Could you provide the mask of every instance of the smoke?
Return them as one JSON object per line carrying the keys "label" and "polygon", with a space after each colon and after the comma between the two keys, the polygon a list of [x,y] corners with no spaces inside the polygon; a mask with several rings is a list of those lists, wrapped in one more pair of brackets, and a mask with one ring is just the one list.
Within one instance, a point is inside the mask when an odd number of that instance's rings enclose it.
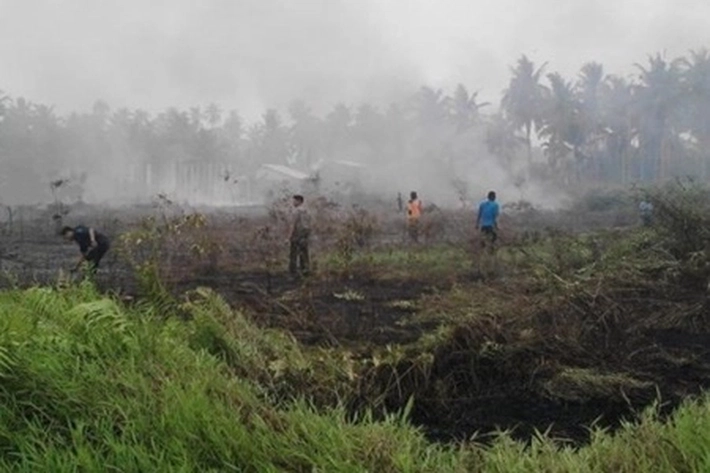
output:
{"label": "smoke", "polygon": [[337,102],[391,101],[423,84],[446,88],[460,82],[475,90],[481,89],[486,100],[497,101],[506,81],[510,63],[523,52],[538,61],[550,61],[552,67],[566,75],[575,74],[581,64],[592,59],[605,63],[609,69],[620,71],[648,53],[666,49],[671,56],[710,42],[710,33],[703,21],[710,13],[710,4],[701,0],[661,1],[625,0],[613,3],[505,0],[483,3],[460,0],[310,0],[304,3],[285,0],[236,1],[156,0],[149,2],[137,0],[71,0],[0,0],[0,56],[3,60],[0,89],[66,110],[87,110],[96,99],[103,99],[113,106],[157,110],[215,102],[255,119],[267,107],[283,107],[297,97],[321,110]]}
{"label": "smoke", "polygon": [[[114,110],[125,107],[156,112],[172,107],[186,108],[197,104],[218,103],[222,109],[236,109],[253,124],[268,107],[285,110],[293,100],[301,99],[323,117],[335,103],[374,103],[384,110],[391,102],[402,102],[424,84],[450,91],[458,82],[481,92],[478,100],[498,103],[501,91],[507,84],[511,65],[522,52],[568,77],[575,77],[582,63],[594,60],[604,63],[607,70],[628,75],[647,53],[663,50],[672,56],[710,42],[710,31],[702,20],[710,15],[710,4],[700,0],[622,0],[614,3],[505,0],[484,3],[465,0],[262,0],[244,1],[222,0],[106,0],[0,0],[0,91],[54,106],[64,115],[76,110],[89,110],[97,99],[105,100]],[[465,146],[448,156],[439,149],[424,153],[427,142],[437,138],[437,132],[424,130],[400,149],[375,158],[377,190],[384,195],[414,189],[448,204],[458,199],[453,180],[465,181],[473,198],[494,187],[502,194],[539,201],[549,200],[551,192],[532,183],[515,184],[518,178],[487,152],[482,135],[466,140]],[[94,189],[106,189],[112,175],[90,177]],[[113,160],[129,159],[130,151],[116,152]],[[346,158],[361,159],[362,153],[348,150]]]}
{"label": "smoke", "polygon": [[416,66],[406,58],[400,57],[384,39],[377,23],[371,20],[369,2],[351,2],[344,0],[315,0],[307,2],[268,0],[250,2],[177,0],[144,2],[135,0],[97,2],[89,0],[58,1],[4,0],[0,20],[0,51],[4,65],[0,78],[0,86],[14,95],[26,95],[39,102],[55,104],[62,110],[88,109],[95,100],[103,99],[114,107],[146,108],[154,111],[173,106],[182,107],[213,102],[255,118],[268,107],[284,107],[292,100],[300,98],[318,107],[328,106],[338,101],[358,101],[368,99],[391,99],[394,91],[413,87],[422,82]]}

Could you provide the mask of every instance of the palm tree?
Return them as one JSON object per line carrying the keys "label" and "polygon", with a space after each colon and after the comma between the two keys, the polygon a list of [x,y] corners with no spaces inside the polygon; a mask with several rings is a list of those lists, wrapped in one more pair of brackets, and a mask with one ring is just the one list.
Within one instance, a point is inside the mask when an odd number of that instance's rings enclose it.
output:
{"label": "palm tree", "polygon": [[319,119],[315,117],[308,106],[302,101],[298,100],[293,102],[289,108],[290,116],[293,122],[290,132],[290,136],[297,160],[301,161],[299,164],[306,167],[310,167],[317,161],[322,148],[321,139],[321,123]]}
{"label": "palm tree", "polygon": [[608,76],[603,82],[600,94],[600,101],[601,121],[600,132],[605,136],[605,147],[607,162],[607,166],[602,168],[608,171],[606,177],[620,176],[621,183],[626,184],[630,177],[630,160],[633,149],[631,145],[635,132],[632,121],[633,117],[631,112],[633,101],[632,86],[623,78],[616,76]]}
{"label": "palm tree", "polygon": [[601,115],[600,104],[600,97],[602,90],[605,76],[603,66],[598,63],[591,62],[584,65],[581,69],[576,87],[577,87],[581,109],[587,130],[592,133],[597,131],[600,124]]}
{"label": "palm tree", "polygon": [[451,101],[451,110],[452,118],[457,127],[459,133],[464,131],[476,124],[480,117],[480,109],[491,104],[487,102],[479,104],[477,100],[478,92],[469,93],[464,85],[459,84],[456,89],[453,97]]}
{"label": "palm tree", "polygon": [[353,133],[353,138],[361,147],[366,158],[374,163],[380,159],[380,152],[384,145],[385,131],[385,119],[382,113],[370,104],[365,103],[359,106],[354,116]]}
{"label": "palm tree", "polygon": [[576,164],[577,178],[579,178],[579,169],[583,156],[580,149],[584,142],[584,134],[580,109],[581,105],[576,96],[572,83],[566,80],[558,73],[554,73],[547,76],[550,83],[550,88],[544,97],[542,123],[538,133],[539,137],[546,140],[543,145],[550,161],[551,167],[557,167],[564,163],[565,158],[571,153]]}
{"label": "palm tree", "polygon": [[669,62],[659,55],[648,57],[648,66],[636,65],[640,72],[639,81],[635,88],[635,105],[641,150],[643,154],[644,162],[642,169],[642,179],[652,179],[664,176],[667,165],[667,154],[666,149],[673,135],[673,125],[672,120],[683,95],[681,84],[681,62],[677,60]]}
{"label": "palm tree", "polygon": [[513,127],[512,123],[501,114],[496,114],[490,118],[487,127],[485,140],[488,151],[495,156],[501,158],[505,165],[506,169],[512,170],[513,161],[517,148],[524,144],[524,140],[516,135],[516,131]]}
{"label": "palm tree", "polygon": [[258,129],[254,129],[250,134],[252,138],[258,138],[257,157],[261,163],[280,163],[289,164],[289,155],[288,130],[284,125],[280,115],[276,109],[268,109],[264,114],[262,118],[263,122],[259,124]]}
{"label": "palm tree", "polygon": [[591,62],[582,66],[580,71],[575,89],[580,113],[579,124],[584,135],[583,152],[591,160],[595,167],[595,177],[600,178],[599,172],[602,166],[602,148],[606,138],[606,134],[602,125],[601,96],[604,84],[604,70],[602,64]]}
{"label": "palm tree", "polygon": [[204,116],[204,113],[200,106],[196,106],[189,109],[189,117],[192,124],[196,129],[202,128],[202,124]]}
{"label": "palm tree", "polygon": [[6,95],[4,93],[1,89],[0,91],[0,120],[2,116],[3,117],[6,110],[6,104],[12,99]]}
{"label": "palm tree", "polygon": [[518,61],[517,66],[511,70],[513,75],[504,94],[501,105],[508,119],[512,121],[517,129],[523,128],[529,164],[532,162],[532,147],[531,138],[533,127],[538,128],[541,122],[541,109],[545,88],[540,82],[546,63],[537,68],[524,54]]}
{"label": "palm tree", "polygon": [[205,108],[204,115],[210,128],[215,128],[219,126],[222,122],[222,110],[216,103],[211,103]]}
{"label": "palm tree", "polygon": [[424,127],[438,126],[445,122],[450,116],[449,106],[450,100],[443,93],[441,89],[435,90],[429,87],[422,87],[412,98],[412,103],[417,122]]}
{"label": "palm tree", "polygon": [[688,126],[691,132],[699,142],[701,164],[700,169],[702,178],[706,179],[708,172],[708,161],[710,157],[710,52],[706,49],[699,50],[690,52],[690,58],[682,60],[684,85],[686,96],[685,107],[687,114]]}
{"label": "palm tree", "polygon": [[338,103],[327,116],[325,120],[325,131],[326,151],[329,156],[335,156],[346,151],[350,144],[350,139],[352,131],[353,116],[349,107],[342,103]]}

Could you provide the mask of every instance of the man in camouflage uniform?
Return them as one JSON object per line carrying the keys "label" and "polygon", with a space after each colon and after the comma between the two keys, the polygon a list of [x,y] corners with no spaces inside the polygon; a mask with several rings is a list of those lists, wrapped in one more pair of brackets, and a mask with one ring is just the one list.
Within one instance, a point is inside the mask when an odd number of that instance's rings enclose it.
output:
{"label": "man in camouflage uniform", "polygon": [[310,272],[309,249],[309,244],[311,229],[311,218],[304,204],[304,197],[301,195],[293,195],[293,205],[295,209],[292,227],[290,237],[290,247],[289,270],[293,276],[306,275]]}

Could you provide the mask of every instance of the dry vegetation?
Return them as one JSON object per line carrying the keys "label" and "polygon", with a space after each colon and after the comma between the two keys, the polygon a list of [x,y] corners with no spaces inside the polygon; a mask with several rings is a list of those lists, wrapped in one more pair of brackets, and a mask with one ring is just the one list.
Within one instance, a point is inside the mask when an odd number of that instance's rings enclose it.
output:
{"label": "dry vegetation", "polygon": [[[544,212],[520,204],[502,222],[504,241],[492,265],[482,267],[469,213],[431,208],[425,214],[426,241],[418,246],[407,242],[399,215],[384,206],[340,207],[321,199],[311,203],[316,219],[316,273],[301,283],[285,277],[285,239],[289,208],[282,202],[254,216],[191,212],[164,200],[144,215],[105,215],[101,220],[116,242],[113,258],[94,285],[56,278],[56,270],[71,253],[51,243],[51,220],[32,220],[31,238],[6,227],[3,261],[8,261],[6,283],[17,287],[2,294],[5,330],[0,355],[4,385],[6,432],[2,435],[6,470],[64,470],[75,464],[93,472],[108,463],[123,471],[168,470],[183,461],[185,471],[497,471],[703,471],[705,449],[700,442],[710,422],[702,392],[710,383],[710,325],[706,317],[710,268],[707,191],[680,183],[649,192],[657,210],[652,228],[639,228],[634,219],[633,193],[590,195],[569,211]],[[23,272],[23,266],[43,262],[46,274]],[[52,286],[34,288],[38,274]]]}

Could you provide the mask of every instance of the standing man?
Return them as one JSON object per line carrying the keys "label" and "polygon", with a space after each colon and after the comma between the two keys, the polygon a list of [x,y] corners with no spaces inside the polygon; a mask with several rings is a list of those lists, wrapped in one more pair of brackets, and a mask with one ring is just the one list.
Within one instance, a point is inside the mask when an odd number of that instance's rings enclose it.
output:
{"label": "standing man", "polygon": [[407,206],[407,220],[409,235],[413,242],[418,243],[419,239],[419,222],[422,212],[422,204],[416,192],[412,191],[410,194],[410,199]]}
{"label": "standing man", "polygon": [[98,268],[100,261],[109,249],[110,245],[108,238],[104,235],[94,230],[93,228],[80,225],[73,228],[66,226],[62,228],[61,233],[65,240],[74,242],[78,244],[81,253],[81,257],[72,271],[78,270],[84,262],[87,262],[91,273],[95,273]]}
{"label": "standing man", "polygon": [[301,195],[293,195],[293,205],[295,209],[293,222],[290,237],[290,247],[289,270],[293,276],[298,276],[300,270],[300,275],[307,275],[310,269],[309,252],[309,244],[311,228],[310,216],[307,211],[304,205],[304,197]]}
{"label": "standing man", "polygon": [[499,205],[496,201],[496,194],[493,190],[488,193],[487,199],[482,202],[479,207],[476,225],[478,229],[482,232],[484,238],[482,244],[485,248],[487,239],[490,243],[493,248],[497,240],[497,234],[498,226],[497,221],[500,211]]}
{"label": "standing man", "polygon": [[639,205],[639,210],[641,218],[642,224],[645,228],[651,226],[653,218],[653,209],[654,211],[653,203],[647,199],[643,199]]}

